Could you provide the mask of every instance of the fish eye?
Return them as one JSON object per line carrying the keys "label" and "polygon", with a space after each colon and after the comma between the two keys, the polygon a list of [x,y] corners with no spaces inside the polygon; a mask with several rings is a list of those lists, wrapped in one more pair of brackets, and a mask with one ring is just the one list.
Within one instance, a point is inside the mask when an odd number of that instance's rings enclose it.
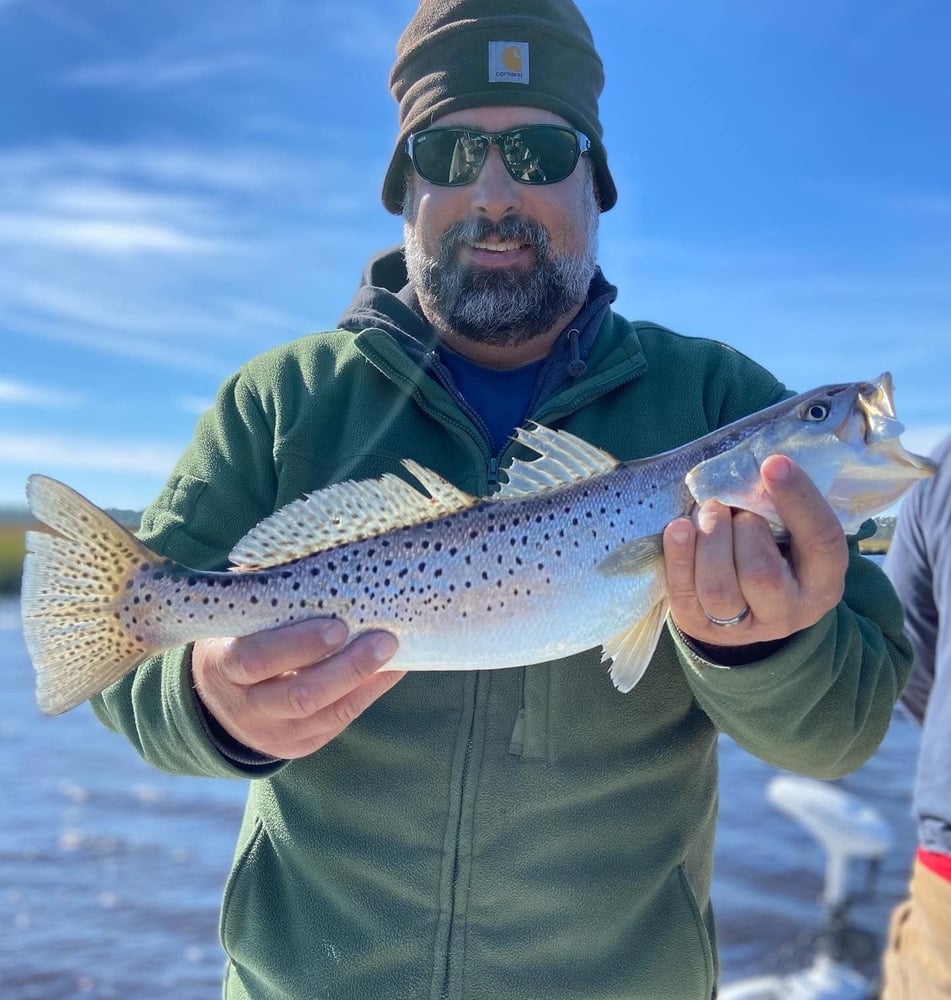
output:
{"label": "fish eye", "polygon": [[822,402],[812,402],[803,411],[803,418],[808,421],[818,423],[823,422],[828,416],[831,411],[830,405]]}

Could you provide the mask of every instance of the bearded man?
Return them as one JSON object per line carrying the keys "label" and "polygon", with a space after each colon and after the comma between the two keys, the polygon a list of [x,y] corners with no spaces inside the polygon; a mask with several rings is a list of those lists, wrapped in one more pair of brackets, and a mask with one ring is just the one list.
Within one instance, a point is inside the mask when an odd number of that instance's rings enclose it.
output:
{"label": "bearded man", "polygon": [[[224,997],[375,1000],[708,1000],[716,992],[717,960],[710,888],[717,795],[717,736],[722,731],[771,764],[822,777],[842,775],[865,761],[879,744],[910,663],[897,602],[882,574],[863,559],[809,479],[787,459],[775,455],[763,464],[763,483],[792,534],[780,549],[762,519],[712,502],[664,531],[670,616],[645,677],[630,696],[613,689],[597,648],[570,658],[512,669],[419,673],[385,670],[398,645],[385,631],[349,637],[341,621],[314,619],[248,637],[200,641],[150,660],[93,701],[100,719],[127,735],[150,763],[172,772],[253,779],[220,925],[228,960]],[[384,206],[405,219],[405,246],[375,257],[339,329],[309,336],[255,358],[225,383],[162,493],[144,515],[141,533],[148,546],[188,566],[224,568],[231,547],[258,521],[303,495],[339,481],[405,473],[400,461],[410,457],[474,496],[491,495],[526,420],[569,431],[626,461],[670,450],[791,394],[763,368],[727,346],[623,318],[611,307],[617,292],[597,267],[598,220],[617,201],[597,109],[604,75],[588,26],[571,0],[423,0],[399,42],[390,86],[399,104],[399,132],[383,189]]]}

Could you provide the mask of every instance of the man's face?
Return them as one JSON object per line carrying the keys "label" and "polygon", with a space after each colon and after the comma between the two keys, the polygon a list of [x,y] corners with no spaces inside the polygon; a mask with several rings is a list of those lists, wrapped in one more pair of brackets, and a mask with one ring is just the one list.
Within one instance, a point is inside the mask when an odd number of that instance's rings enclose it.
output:
{"label": "man's face", "polygon": [[[590,169],[583,156],[571,175],[551,185],[530,185],[517,182],[506,170],[497,146],[491,145],[480,173],[473,182],[455,187],[437,186],[414,174],[410,180],[404,212],[404,233],[408,271],[426,314],[438,328],[481,343],[517,346],[568,321],[584,301],[596,262],[598,211]],[[568,124],[563,118],[539,109],[516,107],[470,109],[449,114],[433,124],[442,127],[454,125],[493,133],[528,124]]]}

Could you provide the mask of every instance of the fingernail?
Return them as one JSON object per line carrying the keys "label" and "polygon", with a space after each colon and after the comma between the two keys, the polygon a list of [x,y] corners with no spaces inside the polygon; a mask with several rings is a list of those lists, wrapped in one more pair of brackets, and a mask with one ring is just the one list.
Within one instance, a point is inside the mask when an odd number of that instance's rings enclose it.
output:
{"label": "fingernail", "polygon": [[791,464],[788,458],[784,456],[775,456],[763,472],[767,479],[773,482],[781,482],[787,478],[791,470]]}
{"label": "fingernail", "polygon": [[341,622],[337,620],[329,620],[323,624],[322,633],[322,638],[326,645],[335,646],[342,644],[347,637],[348,631],[345,625]]}
{"label": "fingernail", "polygon": [[391,658],[396,653],[398,644],[396,639],[391,633],[380,633],[373,637],[372,643],[372,647],[375,659],[381,663]]}
{"label": "fingernail", "polygon": [[669,531],[670,536],[675,543],[680,544],[684,544],[689,540],[691,529],[689,523],[681,519],[672,522]]}

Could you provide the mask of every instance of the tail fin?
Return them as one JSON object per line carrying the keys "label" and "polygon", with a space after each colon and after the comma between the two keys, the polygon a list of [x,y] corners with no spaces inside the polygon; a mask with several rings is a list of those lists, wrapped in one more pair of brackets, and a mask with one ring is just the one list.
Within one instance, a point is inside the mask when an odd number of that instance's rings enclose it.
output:
{"label": "tail fin", "polygon": [[33,515],[59,534],[36,531],[27,532],[21,599],[24,637],[36,672],[36,698],[41,711],[51,715],[61,714],[103,690],[154,652],[130,631],[118,609],[130,573],[147,563],[158,563],[157,557],[107,514],[64,484],[44,476],[32,475],[27,482],[27,495]]}

